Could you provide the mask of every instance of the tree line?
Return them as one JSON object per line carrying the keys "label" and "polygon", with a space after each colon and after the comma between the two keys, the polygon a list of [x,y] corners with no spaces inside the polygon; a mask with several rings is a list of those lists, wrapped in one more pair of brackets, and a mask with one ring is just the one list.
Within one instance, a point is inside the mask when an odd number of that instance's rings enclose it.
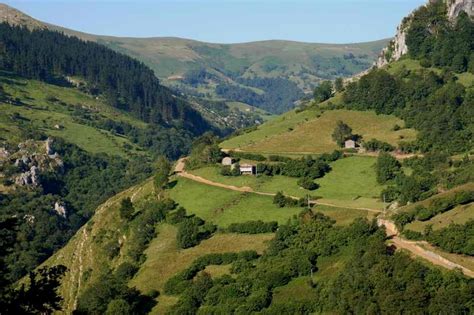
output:
{"label": "tree line", "polygon": [[95,43],[84,41],[72,36],[67,36],[58,32],[40,29],[32,31],[22,27],[1,23],[0,28],[0,44],[2,48],[0,62],[0,69],[7,70],[28,78],[36,79],[55,84],[69,85],[67,77],[74,76],[86,80],[90,94],[102,94],[111,106],[127,111],[142,120],[154,124],[173,125],[177,122],[186,129],[196,134],[201,133],[209,128],[209,124],[187,103],[175,95],[167,88],[161,85],[151,69],[136,60]]}

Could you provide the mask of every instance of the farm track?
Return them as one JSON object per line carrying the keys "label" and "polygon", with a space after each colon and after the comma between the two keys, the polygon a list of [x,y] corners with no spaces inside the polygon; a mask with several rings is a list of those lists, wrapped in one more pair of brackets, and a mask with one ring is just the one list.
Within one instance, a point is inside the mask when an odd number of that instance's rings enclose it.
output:
{"label": "farm track", "polygon": [[[382,219],[378,219],[379,226],[385,226],[387,235],[390,239],[391,243],[395,245],[397,249],[403,249],[408,251],[413,255],[424,259],[435,265],[443,267],[450,270],[459,269],[468,277],[474,278],[474,272],[435,253],[420,246],[427,243],[424,242],[409,241],[400,237],[398,230],[392,221]],[[268,196],[274,196],[274,193],[270,193],[255,191],[250,187],[240,187],[214,182],[199,176],[191,174],[185,171],[185,157],[177,161],[175,168],[175,173],[179,176],[204,184],[244,193],[251,193]],[[361,210],[379,213],[382,213],[383,211],[375,209],[355,207],[345,207],[344,208],[357,210]],[[324,205],[326,206],[340,208],[335,204],[319,202],[314,200],[309,202],[314,205]],[[289,196],[298,200],[299,198],[293,196]]]}
{"label": "farm track", "polygon": [[[184,170],[185,164],[185,158],[181,158],[177,163],[175,167],[175,173],[179,176],[190,179],[197,182],[212,186],[245,193],[251,193],[259,195],[268,196],[275,196],[275,193],[262,192],[253,190],[251,187],[245,186],[238,186],[228,185],[212,181],[202,177],[195,175],[189,173]],[[356,210],[360,210],[378,213],[382,213],[382,210],[375,209],[362,207],[349,207],[345,206],[343,207],[333,204],[324,202],[320,202],[315,200],[310,200],[310,204],[315,205],[320,205],[338,208],[344,208]],[[300,198],[293,196],[288,196],[294,199],[300,199]]]}
{"label": "farm track", "polygon": [[474,273],[473,271],[451,261],[433,252],[422,247],[421,245],[426,245],[428,242],[420,241],[411,241],[401,238],[398,230],[392,221],[382,219],[378,219],[379,226],[385,226],[388,238],[390,236],[390,242],[394,244],[397,249],[403,249],[408,251],[415,256],[420,257],[430,262],[435,265],[443,267],[450,270],[456,269],[460,269],[463,273],[465,275],[469,277],[474,278]]}

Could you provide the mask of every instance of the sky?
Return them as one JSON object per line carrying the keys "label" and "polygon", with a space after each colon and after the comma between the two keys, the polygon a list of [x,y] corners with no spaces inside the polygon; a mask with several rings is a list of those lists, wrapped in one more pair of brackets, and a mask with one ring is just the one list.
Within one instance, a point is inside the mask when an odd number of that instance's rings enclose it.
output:
{"label": "sky", "polygon": [[87,1],[71,0],[67,1],[37,0],[7,0],[6,3],[40,20],[83,32],[104,35],[136,37],[156,37],[167,36],[180,37],[215,43],[233,43],[277,39],[325,43],[348,43],[369,41],[392,37],[401,19],[413,10],[427,1],[425,0],[241,0],[142,0],[129,1],[111,0]]}

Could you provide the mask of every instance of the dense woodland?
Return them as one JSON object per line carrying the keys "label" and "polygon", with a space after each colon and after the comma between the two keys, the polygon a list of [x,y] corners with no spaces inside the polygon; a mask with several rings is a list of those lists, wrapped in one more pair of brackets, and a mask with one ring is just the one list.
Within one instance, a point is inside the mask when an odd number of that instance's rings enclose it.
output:
{"label": "dense woodland", "polygon": [[207,122],[185,102],[171,93],[169,89],[162,86],[153,71],[140,62],[98,44],[83,41],[77,38],[64,35],[60,33],[47,30],[37,30],[31,31],[25,28],[12,26],[3,22],[0,26],[0,45],[1,49],[0,68],[28,78],[37,79],[51,83],[62,84],[69,84],[66,76],[78,77],[85,80],[91,93],[104,95],[111,106],[130,112],[134,116],[152,124],[171,125],[175,124],[175,120],[186,129],[198,134],[209,128]]}
{"label": "dense woodland", "polygon": [[250,79],[238,79],[238,82],[248,86],[255,87],[265,92],[260,94],[246,87],[242,87],[234,85],[230,85],[223,82],[216,86],[216,92],[218,95],[227,99],[240,101],[263,109],[269,112],[279,114],[289,110],[294,107],[294,103],[303,97],[305,95],[300,88],[293,82],[283,78],[254,78]]}
{"label": "dense woodland", "polygon": [[[172,309],[171,314],[189,314],[202,313],[211,314],[246,313],[261,312],[266,314],[353,313],[377,314],[382,313],[394,314],[437,313],[459,314],[472,312],[472,294],[473,282],[454,272],[444,274],[438,270],[429,268],[399,252],[395,252],[385,244],[385,232],[377,227],[375,223],[362,220],[357,220],[348,227],[337,227],[328,217],[307,211],[286,225],[280,227],[266,252],[261,257],[251,252],[206,255],[197,260],[187,269],[169,280],[165,287],[166,293],[179,295],[180,299]],[[274,290],[302,276],[307,280],[305,291],[306,296],[299,296],[298,300],[274,303]],[[346,262],[329,273],[324,280],[311,280],[309,275],[319,269],[320,260],[326,260],[331,257],[335,257]],[[231,264],[231,275],[212,278],[207,274],[199,271],[210,265]]]}

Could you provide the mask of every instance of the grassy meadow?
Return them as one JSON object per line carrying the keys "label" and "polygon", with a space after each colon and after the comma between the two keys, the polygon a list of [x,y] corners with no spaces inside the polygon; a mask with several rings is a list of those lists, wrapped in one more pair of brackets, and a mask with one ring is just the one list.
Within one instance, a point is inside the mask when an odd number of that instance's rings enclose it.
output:
{"label": "grassy meadow", "polygon": [[297,185],[297,178],[293,178],[285,176],[243,176],[233,177],[220,175],[219,167],[215,166],[210,166],[191,171],[191,173],[219,183],[241,187],[249,187],[256,191],[262,192],[273,193],[280,191],[287,195],[298,197],[312,196],[319,197],[321,202],[330,203],[342,208],[347,207],[357,207],[378,209],[382,209],[383,205],[379,198],[383,187],[376,182],[375,171],[374,166],[376,162],[376,157],[351,156],[331,163],[332,170],[322,178],[315,180],[320,186],[317,190],[309,191],[302,188]]}
{"label": "grassy meadow", "polygon": [[[145,252],[147,257],[137,274],[131,281],[129,285],[134,286],[143,292],[147,292],[153,289],[162,291],[164,285],[169,278],[188,267],[194,260],[201,256],[212,253],[237,252],[247,250],[254,250],[260,253],[264,251],[267,246],[266,244],[273,236],[273,234],[246,235],[242,234],[216,234],[208,240],[204,240],[197,246],[187,249],[179,249],[176,242],[176,236],[177,230],[175,226],[164,224],[160,224],[157,230],[158,235],[151,243]],[[162,314],[165,310],[176,302],[176,298],[165,295],[161,295],[158,299],[158,303],[150,314]],[[210,269],[221,274],[225,271],[226,266],[209,266]]]}
{"label": "grassy meadow", "polygon": [[[73,88],[61,87],[34,80],[27,80],[1,72],[0,81],[6,93],[12,97],[20,99],[24,103],[17,105],[0,102],[2,113],[0,117],[0,129],[2,133],[1,137],[13,141],[19,140],[18,120],[21,120],[23,124],[37,127],[48,135],[62,138],[77,145],[83,149],[92,153],[106,153],[114,155],[126,156],[129,154],[124,148],[125,143],[132,148],[131,152],[138,153],[140,149],[124,137],[106,131],[80,122],[72,117],[76,108],[86,110],[91,114],[129,123],[138,127],[146,127],[144,123],[108,106],[102,101]],[[55,125],[61,125],[61,129],[54,128]],[[14,120],[14,116],[20,117]]]}
{"label": "grassy meadow", "polygon": [[245,151],[272,154],[297,153],[318,154],[332,151],[338,148],[331,136],[338,120],[345,122],[353,129],[353,133],[361,135],[367,140],[374,138],[395,145],[401,140],[407,141],[414,140],[417,133],[412,129],[392,130],[395,125],[404,126],[403,121],[391,115],[379,115],[369,111],[365,112],[346,110],[329,110],[325,111],[315,108],[311,108],[302,112],[297,113],[293,111],[271,120],[260,126],[254,131],[232,138],[221,143],[221,147],[225,149],[239,149]]}

